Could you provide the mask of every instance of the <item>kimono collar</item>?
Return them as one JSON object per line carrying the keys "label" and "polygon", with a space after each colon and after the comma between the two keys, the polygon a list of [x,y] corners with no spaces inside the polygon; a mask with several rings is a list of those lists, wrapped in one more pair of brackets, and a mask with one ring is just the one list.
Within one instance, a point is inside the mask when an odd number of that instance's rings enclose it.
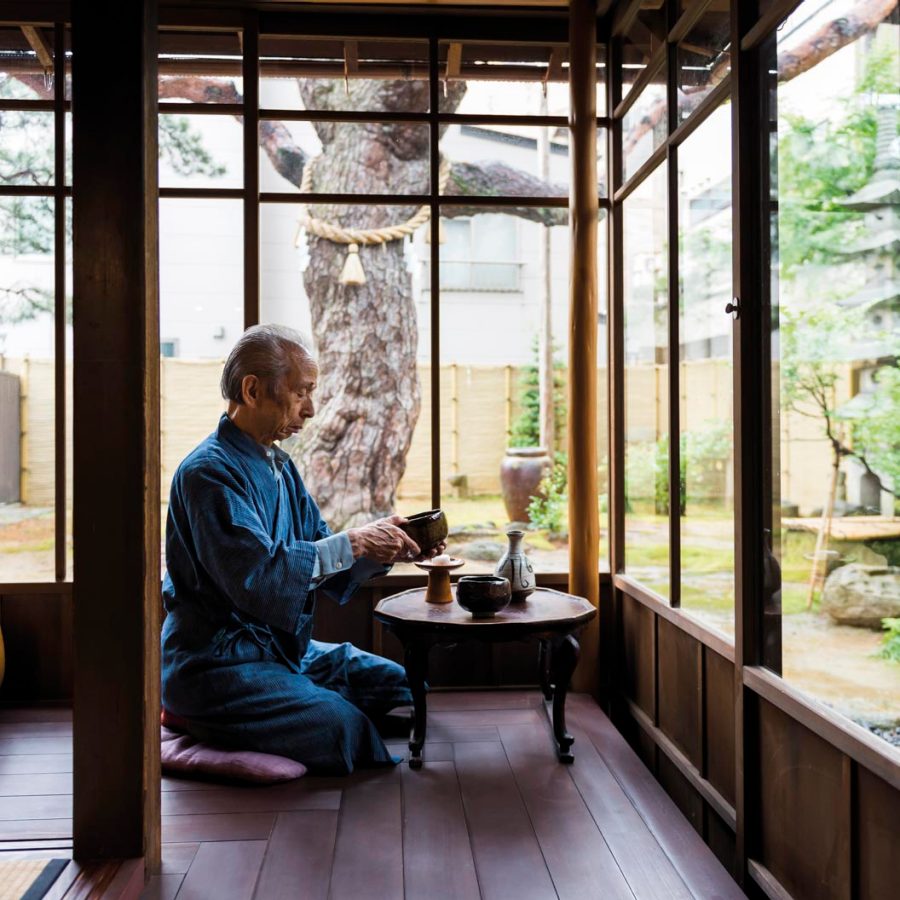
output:
{"label": "kimono collar", "polygon": [[234,424],[227,414],[223,412],[217,430],[217,436],[237,449],[262,460],[272,471],[276,478],[280,477],[282,469],[290,457],[284,450],[274,444],[268,448],[257,442],[249,435]]}

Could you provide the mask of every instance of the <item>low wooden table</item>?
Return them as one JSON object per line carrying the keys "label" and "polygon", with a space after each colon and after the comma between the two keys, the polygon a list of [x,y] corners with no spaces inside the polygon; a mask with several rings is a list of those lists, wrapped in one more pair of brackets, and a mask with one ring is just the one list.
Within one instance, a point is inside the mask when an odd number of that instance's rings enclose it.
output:
{"label": "low wooden table", "polygon": [[578,659],[579,645],[574,634],[596,615],[596,609],[583,598],[549,589],[538,589],[522,604],[512,604],[492,618],[476,619],[456,603],[454,585],[454,601],[448,604],[425,603],[425,588],[415,589],[381,599],[374,612],[375,618],[396,635],[403,645],[406,671],[414,701],[414,719],[409,743],[411,768],[421,768],[426,729],[426,684],[428,655],[432,646],[474,639],[489,642],[498,642],[534,638],[539,642],[539,671],[541,687],[546,704],[551,704],[552,726],[560,762],[571,763],[574,759],[571,749],[574,739],[565,728],[565,701],[570,680]]}

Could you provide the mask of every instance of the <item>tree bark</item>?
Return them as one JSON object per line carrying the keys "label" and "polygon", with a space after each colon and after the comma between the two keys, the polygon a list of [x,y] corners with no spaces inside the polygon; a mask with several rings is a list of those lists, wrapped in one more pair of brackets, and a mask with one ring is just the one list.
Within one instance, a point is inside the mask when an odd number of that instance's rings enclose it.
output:
{"label": "tree bark", "polygon": [[[367,283],[343,286],[339,281],[348,246],[308,234],[309,264],[303,275],[320,367],[319,411],[291,451],[325,517],[338,530],[391,513],[420,409],[421,394],[417,371],[418,327],[411,277],[404,258],[404,240],[358,248]],[[311,191],[326,193],[422,193],[429,185],[429,138],[427,126],[404,123],[354,125],[328,122],[315,124],[323,149],[312,170]],[[308,207],[310,216],[344,227],[367,229],[402,223],[413,215],[417,207],[318,205]],[[416,91],[428,91],[425,82],[354,83],[352,94],[358,108],[378,108],[399,112],[410,108]],[[303,81],[300,89],[307,107],[340,108],[346,97],[330,83]]]}
{"label": "tree bark", "polygon": [[[778,82],[785,83],[813,68],[831,55],[875,28],[890,17],[899,0],[863,0],[847,15],[827,23],[791,51],[782,53],[778,61]],[[658,126],[666,113],[667,105],[664,98],[651,107],[643,118],[622,139],[625,154],[646,134]],[[686,113],[697,107],[709,91],[705,87],[700,87],[683,99],[682,109]],[[709,81],[716,82],[722,77],[722,72],[714,72]]]}

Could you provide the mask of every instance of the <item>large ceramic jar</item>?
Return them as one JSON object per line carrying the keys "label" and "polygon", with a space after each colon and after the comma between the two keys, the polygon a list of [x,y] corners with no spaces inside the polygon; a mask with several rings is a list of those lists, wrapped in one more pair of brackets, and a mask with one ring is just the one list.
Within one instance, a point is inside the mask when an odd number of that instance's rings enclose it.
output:
{"label": "large ceramic jar", "polygon": [[552,467],[552,461],[545,448],[508,448],[501,464],[500,476],[502,493],[507,513],[511,522],[529,522],[528,509],[532,497],[537,495],[540,482]]}

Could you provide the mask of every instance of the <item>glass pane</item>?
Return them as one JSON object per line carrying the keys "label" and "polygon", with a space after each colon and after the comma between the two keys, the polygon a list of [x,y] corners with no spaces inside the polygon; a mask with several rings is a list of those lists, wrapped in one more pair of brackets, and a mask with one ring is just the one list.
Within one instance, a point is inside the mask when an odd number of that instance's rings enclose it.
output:
{"label": "glass pane", "polygon": [[164,523],[171,479],[178,465],[194,447],[215,429],[219,414],[226,408],[218,386],[224,360],[243,329],[243,205],[236,200],[161,199],[159,204],[161,399],[161,493]]}
{"label": "glass pane", "polygon": [[659,3],[656,9],[641,9],[634,23],[622,42],[622,97],[627,96],[636,80],[659,48],[665,44],[667,35],[665,3]]}
{"label": "glass pane", "polygon": [[159,186],[163,188],[175,187],[206,188],[241,188],[243,181],[243,145],[242,126],[238,118],[230,116],[165,114],[159,116]]}
{"label": "glass pane", "polygon": [[42,61],[21,28],[0,28],[0,99],[35,100],[52,100],[54,96],[53,67],[54,28],[31,26],[33,39],[42,46]]}
{"label": "glass pane", "polygon": [[[408,515],[431,508],[431,473],[429,297],[423,296],[415,242],[423,240],[427,223],[416,229],[413,242],[402,238],[348,252],[348,245],[311,234],[302,227],[309,214],[345,229],[379,229],[415,212],[414,207],[350,206],[314,206],[262,204],[260,222],[261,322],[289,325],[312,339],[320,366],[316,416],[300,434],[281,444],[293,456],[326,521],[337,531],[397,511]],[[412,567],[398,566],[393,571],[417,571]]]}
{"label": "glass pane", "polygon": [[260,183],[262,191],[285,191],[329,193],[392,194],[424,194],[430,192],[430,134],[428,124],[398,123],[324,123],[264,121],[260,125]]}
{"label": "glass pane", "polygon": [[734,634],[734,542],[732,321],[724,310],[732,295],[732,266],[731,149],[730,104],[717,108],[679,148],[678,159],[680,301],[679,306],[680,479],[681,551],[681,604],[726,633]]}
{"label": "glass pane", "polygon": [[185,102],[209,104],[242,102],[243,87],[241,47],[238,32],[214,32],[180,31],[162,30],[159,35],[159,100],[167,102]]}
{"label": "glass pane", "polygon": [[10,111],[0,111],[0,184],[43,186],[53,185],[54,180],[54,154],[55,140],[53,111]]}
{"label": "glass pane", "polygon": [[1,197],[0,202],[0,424],[0,582],[55,581],[55,471],[54,200],[41,197]]}
{"label": "glass pane", "polygon": [[[447,41],[439,44],[439,70],[441,78],[440,111],[444,113],[538,115],[569,116],[568,47],[564,45],[459,43]],[[605,91],[598,93],[598,115],[604,115]],[[598,68],[598,81],[602,83],[603,70]],[[602,61],[603,48],[598,48],[598,55]]]}
{"label": "glass pane", "polygon": [[73,502],[73,358],[73,338],[71,316],[73,289],[72,207],[72,198],[66,198],[65,289],[65,300],[67,312],[66,344],[65,401],[66,507],[66,580],[71,581],[73,577],[73,524],[72,520]]}
{"label": "glass pane", "polygon": [[442,172],[443,194],[456,196],[567,196],[571,170],[568,142],[568,128],[500,125],[450,125],[441,140],[441,156],[453,162],[448,172]]}
{"label": "glass pane", "polygon": [[[512,522],[527,531],[526,549],[537,572],[568,570],[568,514],[565,430],[568,351],[568,289],[569,259],[568,210],[536,208],[514,212],[446,206],[442,208],[441,278],[441,501],[451,528],[448,552],[467,561],[462,574],[493,570],[507,544],[505,532]],[[428,246],[422,239],[418,245],[424,282],[429,274]],[[541,347],[550,347],[541,365]]]}
{"label": "glass pane", "polygon": [[[601,198],[608,197],[609,193],[608,189],[607,156],[608,133],[607,129],[599,129],[597,136],[597,155],[598,177],[598,193]],[[604,277],[605,269],[600,269],[600,275],[601,279]]]}
{"label": "glass pane", "polygon": [[625,359],[624,385],[625,397],[625,562],[627,572],[661,595],[668,596],[669,567],[668,412],[668,291],[667,209],[665,166],[659,166],[623,203],[624,241],[624,337]]}
{"label": "glass pane", "polygon": [[597,404],[597,442],[600,543],[600,571],[609,571],[608,509],[609,505],[609,442],[608,419],[608,277],[608,219],[606,211],[601,210],[599,217],[598,242],[598,324],[597,347],[598,383]]}
{"label": "glass pane", "polygon": [[273,35],[260,37],[260,108],[276,109],[338,110],[384,112],[427,112],[429,99],[428,76],[428,44],[424,41],[327,39]]}
{"label": "glass pane", "polygon": [[718,85],[730,70],[730,17],[729,4],[720,5],[716,4],[705,12],[677,48],[678,86],[678,109],[679,121],[686,119],[710,91]]}
{"label": "glass pane", "polygon": [[625,115],[622,124],[622,145],[624,164],[624,181],[628,180],[652,154],[654,150],[665,142],[668,128],[666,90],[665,83],[655,83],[651,82],[644,89]]}
{"label": "glass pane", "polygon": [[898,199],[896,185],[900,81],[900,14],[895,6],[852,41],[839,47],[819,40],[842,24],[851,4],[840,2],[806,2],[785,22],[770,42],[766,70],[779,72],[769,94],[773,135],[771,143],[771,206],[772,401],[778,429],[773,436],[773,553],[766,613],[782,616],[783,630],[771,629],[767,639],[781,640],[782,659],[767,660],[793,683],[869,728],[900,718],[900,668],[897,664],[900,567],[900,458],[897,425],[900,420],[900,315],[897,260]]}

